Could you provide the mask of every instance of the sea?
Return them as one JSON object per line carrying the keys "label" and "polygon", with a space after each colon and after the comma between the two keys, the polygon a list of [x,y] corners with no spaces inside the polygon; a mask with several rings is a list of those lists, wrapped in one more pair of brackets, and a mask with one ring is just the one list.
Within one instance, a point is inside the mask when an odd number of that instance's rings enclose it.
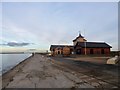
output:
{"label": "sea", "polygon": [[22,53],[24,54],[0,54],[0,75],[1,75],[6,72],[8,71],[21,62],[32,55],[32,54],[27,53],[29,54],[24,53],[26,54]]}

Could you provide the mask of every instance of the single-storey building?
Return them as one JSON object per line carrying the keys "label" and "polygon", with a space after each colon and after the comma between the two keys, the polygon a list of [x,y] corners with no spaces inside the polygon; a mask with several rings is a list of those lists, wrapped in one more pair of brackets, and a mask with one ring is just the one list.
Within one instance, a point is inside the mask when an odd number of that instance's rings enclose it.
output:
{"label": "single-storey building", "polygon": [[74,50],[76,54],[110,54],[110,50],[111,46],[104,42],[76,42],[78,43],[74,46]]}
{"label": "single-storey building", "polygon": [[73,50],[73,46],[67,45],[51,45],[50,49],[51,53],[53,56],[60,55],[68,55],[72,54]]}

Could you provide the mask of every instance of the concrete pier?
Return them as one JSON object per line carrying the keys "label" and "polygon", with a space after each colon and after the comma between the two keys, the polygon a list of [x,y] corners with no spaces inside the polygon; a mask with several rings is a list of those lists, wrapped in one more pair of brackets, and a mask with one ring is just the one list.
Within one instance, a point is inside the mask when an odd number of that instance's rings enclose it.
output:
{"label": "concrete pier", "polygon": [[[3,75],[2,82],[2,87],[5,88],[104,88],[101,86],[103,83],[103,86],[107,83],[100,81],[100,82],[94,78],[92,78],[88,76],[81,73],[78,74],[72,71],[68,70],[64,68],[61,68],[61,66],[59,66],[59,62],[57,62],[53,60],[52,61],[50,57],[48,57],[38,54],[35,54],[34,56],[26,60],[18,65],[7,73]],[[91,81],[88,82],[87,79],[95,81],[94,83],[91,83]],[[113,87],[112,85],[111,87]]]}

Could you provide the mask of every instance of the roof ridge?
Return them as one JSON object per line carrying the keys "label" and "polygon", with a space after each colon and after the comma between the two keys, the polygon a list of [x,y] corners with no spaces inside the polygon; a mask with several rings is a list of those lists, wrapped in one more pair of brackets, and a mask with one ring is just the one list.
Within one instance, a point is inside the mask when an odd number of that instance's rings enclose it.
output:
{"label": "roof ridge", "polygon": [[50,45],[53,46],[74,46],[72,45]]}
{"label": "roof ridge", "polygon": [[[97,41],[99,42],[93,41],[93,43],[104,43],[106,42],[101,42]],[[92,42],[92,41],[91,40],[91,42]]]}

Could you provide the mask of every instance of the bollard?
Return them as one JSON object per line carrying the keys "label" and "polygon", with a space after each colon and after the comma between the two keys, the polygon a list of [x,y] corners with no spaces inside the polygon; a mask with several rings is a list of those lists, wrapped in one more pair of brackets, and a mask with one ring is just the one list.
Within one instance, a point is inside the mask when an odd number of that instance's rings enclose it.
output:
{"label": "bollard", "polygon": [[32,55],[33,57],[35,53],[32,53]]}

